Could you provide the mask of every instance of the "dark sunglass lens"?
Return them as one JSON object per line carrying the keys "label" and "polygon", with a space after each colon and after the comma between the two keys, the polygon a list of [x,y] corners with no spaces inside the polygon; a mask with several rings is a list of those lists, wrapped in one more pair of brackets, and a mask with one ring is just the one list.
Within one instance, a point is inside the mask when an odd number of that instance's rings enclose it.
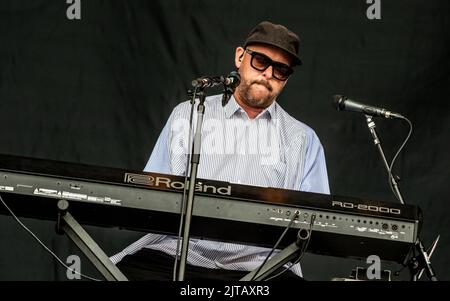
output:
{"label": "dark sunglass lens", "polygon": [[293,72],[292,68],[282,65],[278,65],[274,67],[274,76],[279,79],[282,80],[286,80]]}
{"label": "dark sunglass lens", "polygon": [[268,67],[271,63],[271,60],[265,56],[257,53],[253,53],[252,61],[253,65],[254,68],[260,71],[262,71],[268,68]]}

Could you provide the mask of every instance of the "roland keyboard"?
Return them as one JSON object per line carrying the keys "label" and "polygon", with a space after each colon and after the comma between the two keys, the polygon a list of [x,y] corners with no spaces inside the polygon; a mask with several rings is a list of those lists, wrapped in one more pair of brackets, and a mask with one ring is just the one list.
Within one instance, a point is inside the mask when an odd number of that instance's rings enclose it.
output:
{"label": "roland keyboard", "polygon": [[[378,201],[281,189],[239,185],[226,182],[197,179],[192,222],[190,232],[192,237],[269,247],[273,246],[291,220],[294,213],[300,213],[280,246],[286,246],[294,242],[299,229],[313,229],[307,252],[343,257],[364,258],[370,255],[377,255],[384,260],[402,262],[417,239],[422,221],[420,207]],[[82,224],[170,234],[178,234],[180,209],[184,184],[184,177],[169,175],[117,169],[37,159],[0,155],[0,193],[10,208],[19,216],[50,220],[57,220],[57,201],[63,199],[70,202],[69,212]],[[0,203],[0,213],[8,214],[4,207]],[[315,221],[311,225],[312,215]]]}

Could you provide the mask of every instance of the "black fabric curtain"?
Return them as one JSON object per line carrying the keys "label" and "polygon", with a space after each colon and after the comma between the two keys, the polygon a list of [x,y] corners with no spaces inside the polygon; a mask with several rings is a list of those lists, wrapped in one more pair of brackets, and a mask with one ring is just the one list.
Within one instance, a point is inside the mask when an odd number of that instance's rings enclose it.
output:
{"label": "black fabric curtain", "polygon": [[[415,130],[393,170],[401,177],[400,188],[407,203],[420,206],[425,214],[422,237],[427,246],[439,233],[442,237],[431,260],[439,278],[449,280],[450,220],[446,212],[450,207],[448,200],[450,114],[448,100],[450,89],[450,4],[447,0],[379,1],[379,19],[369,19],[367,14],[372,5],[362,0],[334,1],[330,0],[298,1],[235,0],[223,1],[190,0],[130,1],[80,0],[79,19],[69,19],[74,8],[64,0],[45,0],[23,1],[1,0],[0,8],[0,153],[96,165],[142,170],[161,130],[173,107],[186,99],[191,80],[199,76],[227,74],[234,69],[234,49],[241,44],[252,27],[263,20],[284,24],[299,34],[302,40],[300,51],[304,64],[296,70],[278,101],[293,116],[315,129],[325,149],[332,194],[396,202],[389,188],[385,169],[368,131],[364,114],[337,112],[331,106],[332,94],[343,94],[353,99],[401,113],[412,121]],[[0,280],[66,280],[66,271],[10,217],[1,215],[0,220]],[[354,266],[366,266],[366,262],[307,254],[302,262],[306,279],[329,279],[335,276],[348,276]],[[53,222],[25,219],[32,230],[62,258],[80,253],[66,237],[55,235]],[[89,231],[109,255],[117,252],[143,234],[124,230],[88,227]],[[408,131],[407,124],[400,121],[377,119],[377,128],[388,159],[392,158]],[[95,270],[83,256],[83,271],[96,275]]]}

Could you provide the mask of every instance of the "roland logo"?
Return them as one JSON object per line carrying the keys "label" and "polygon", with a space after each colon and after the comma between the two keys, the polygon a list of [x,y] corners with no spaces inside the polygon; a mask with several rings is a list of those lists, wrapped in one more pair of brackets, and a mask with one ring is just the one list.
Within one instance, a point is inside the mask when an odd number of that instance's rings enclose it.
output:
{"label": "roland logo", "polygon": [[[176,181],[166,177],[155,177],[148,175],[139,174],[125,173],[124,183],[128,183],[156,187],[162,187],[180,190],[184,190],[184,182]],[[231,186],[222,187],[218,187],[210,185],[205,185],[201,182],[197,182],[195,186],[195,191],[199,192],[223,195],[231,195]],[[189,180],[187,184],[189,187]]]}
{"label": "roland logo", "polygon": [[332,201],[332,206],[337,207],[352,209],[358,209],[356,210],[375,212],[385,213],[399,215],[401,214],[401,210],[396,208],[392,208],[377,206],[361,204],[356,204],[348,202],[334,201]]}

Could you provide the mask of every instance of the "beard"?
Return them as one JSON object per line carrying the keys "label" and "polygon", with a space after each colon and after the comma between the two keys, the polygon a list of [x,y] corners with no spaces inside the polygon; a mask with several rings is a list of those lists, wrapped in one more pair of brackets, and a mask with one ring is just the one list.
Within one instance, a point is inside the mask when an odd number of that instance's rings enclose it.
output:
{"label": "beard", "polygon": [[[268,81],[263,79],[259,80],[256,80],[248,82],[242,82],[238,87],[236,92],[239,94],[240,98],[246,105],[257,108],[266,108],[272,104],[277,95],[273,92],[273,88]],[[261,87],[258,87],[258,85],[264,86],[263,91],[261,91]]]}

